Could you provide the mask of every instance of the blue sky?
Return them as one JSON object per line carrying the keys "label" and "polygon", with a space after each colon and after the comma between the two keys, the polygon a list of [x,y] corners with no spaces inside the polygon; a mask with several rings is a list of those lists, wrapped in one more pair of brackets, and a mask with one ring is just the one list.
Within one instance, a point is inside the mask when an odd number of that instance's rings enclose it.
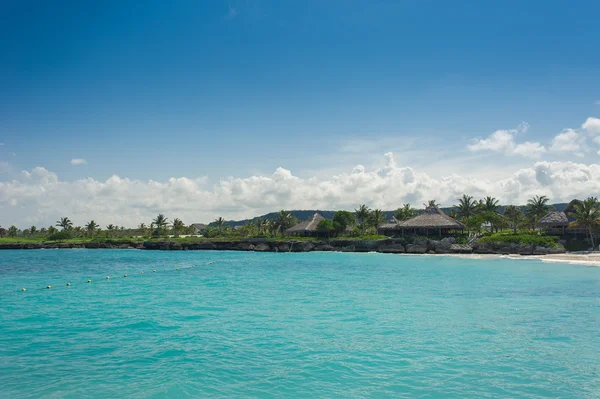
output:
{"label": "blue sky", "polygon": [[[587,118],[600,116],[599,1],[319,1],[120,1],[15,1],[3,3],[0,18],[0,156],[6,181],[22,170],[44,167],[66,182],[89,178],[103,182],[114,174],[129,179],[166,181],[172,177],[203,177],[214,184],[224,177],[270,176],[277,167],[289,168],[295,176],[326,178],[352,169],[357,163],[373,168],[386,166],[385,152],[392,151],[399,166],[412,167],[428,173],[498,173],[477,165],[506,165],[503,155],[471,151],[467,145],[500,129],[513,130],[524,120],[530,127],[518,133],[518,141],[537,142],[548,148],[552,139],[566,128],[579,129]],[[598,163],[595,148],[573,157],[566,153],[544,155],[551,161]],[[510,157],[509,164],[517,168],[533,164],[527,157]],[[85,165],[71,165],[71,159],[86,159]]]}

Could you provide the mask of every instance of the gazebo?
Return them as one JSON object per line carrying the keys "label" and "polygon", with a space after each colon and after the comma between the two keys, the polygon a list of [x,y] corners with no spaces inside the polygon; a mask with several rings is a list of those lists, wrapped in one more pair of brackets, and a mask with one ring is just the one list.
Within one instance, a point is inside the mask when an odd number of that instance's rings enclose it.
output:
{"label": "gazebo", "polygon": [[285,233],[289,235],[306,236],[313,236],[318,235],[318,226],[321,221],[326,220],[323,216],[316,212],[310,219],[303,221],[292,227],[285,230]]}
{"label": "gazebo", "polygon": [[565,235],[567,227],[569,226],[570,222],[567,216],[564,212],[552,211],[538,221],[537,226],[541,228],[546,234],[553,235]]}
{"label": "gazebo", "polygon": [[377,227],[377,234],[384,235],[391,235],[389,236],[396,234],[399,230],[398,226],[399,222],[394,216],[390,220],[382,224]]}
{"label": "gazebo", "polygon": [[462,231],[465,227],[462,223],[445,214],[441,209],[434,205],[429,205],[422,213],[410,219],[403,221],[398,224],[398,228],[401,230],[402,234],[423,235],[427,236],[432,235],[446,236],[453,232],[458,230]]}

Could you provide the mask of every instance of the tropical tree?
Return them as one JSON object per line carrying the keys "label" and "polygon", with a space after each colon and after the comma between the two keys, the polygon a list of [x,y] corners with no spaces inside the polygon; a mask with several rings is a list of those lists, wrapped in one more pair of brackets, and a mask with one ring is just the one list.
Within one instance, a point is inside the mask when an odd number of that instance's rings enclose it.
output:
{"label": "tropical tree", "polygon": [[89,236],[93,236],[99,226],[94,220],[92,220],[86,224],[85,227],[86,230]]}
{"label": "tropical tree", "polygon": [[365,204],[361,205],[360,205],[358,209],[355,209],[355,215],[357,220],[358,220],[361,233],[364,233],[365,227],[370,215],[371,211]]}
{"label": "tropical tree", "polygon": [[31,235],[34,236],[37,232],[37,230],[36,226],[31,226],[29,230]]}
{"label": "tropical tree", "polygon": [[438,207],[438,204],[437,204],[435,199],[431,200],[429,200],[427,204],[423,204],[426,208],[429,207]]}
{"label": "tropical tree", "polygon": [[117,228],[118,227],[112,224],[110,224],[106,227],[107,231],[107,235],[110,237],[112,237]]}
{"label": "tropical tree", "polygon": [[64,230],[70,229],[73,225],[73,224],[68,217],[63,217],[58,221],[56,222],[56,226],[59,227],[60,227]]}
{"label": "tropical tree", "polygon": [[83,232],[83,228],[81,226],[77,226],[73,228],[73,232],[76,237],[81,236]]}
{"label": "tropical tree", "polygon": [[18,235],[18,231],[17,227],[13,225],[14,226],[10,226],[8,230],[8,236],[11,237],[16,237]]}
{"label": "tropical tree", "polygon": [[214,221],[219,234],[221,235],[226,224],[226,220],[224,218],[220,217]]}
{"label": "tropical tree", "polygon": [[585,227],[589,233],[592,250],[595,248],[593,229],[600,224],[600,203],[597,197],[589,197],[580,204],[574,204],[574,211],[570,213],[575,219],[573,223],[575,225]]}
{"label": "tropical tree", "polygon": [[185,226],[181,219],[177,218],[175,218],[172,224],[172,226],[173,232],[176,237],[178,237],[180,233],[185,227]]}
{"label": "tropical tree", "polygon": [[550,206],[547,204],[549,200],[546,196],[540,196],[536,195],[536,196],[528,200],[527,204],[527,208],[525,213],[531,220],[534,227],[539,220],[545,216],[550,210]]}
{"label": "tropical tree", "polygon": [[256,225],[258,232],[259,236],[264,234],[270,229],[270,225],[271,225],[270,221],[266,219],[263,217],[259,217],[256,221]]}
{"label": "tropical tree", "polygon": [[152,222],[156,229],[154,233],[159,236],[162,235],[163,229],[166,228],[167,224],[168,224],[168,220],[163,214],[159,214]]}
{"label": "tropical tree", "polygon": [[331,235],[335,230],[334,223],[331,221],[333,220],[325,219],[321,221],[320,221],[317,227],[317,231],[325,233],[329,238]]}
{"label": "tropical tree", "polygon": [[335,233],[338,234],[345,232],[349,228],[353,227],[356,223],[356,219],[354,215],[350,212],[346,211],[337,211],[333,217],[333,224]]}
{"label": "tropical tree", "polygon": [[53,226],[49,226],[47,230],[47,234],[50,235],[51,235],[55,234],[58,230]]}
{"label": "tropical tree", "polygon": [[406,203],[408,204],[403,204],[403,206],[395,211],[394,212],[394,217],[399,221],[406,220],[412,218],[414,215],[414,211],[411,207],[410,204]]}
{"label": "tropical tree", "polygon": [[382,210],[378,209],[375,209],[370,213],[369,217],[370,225],[376,229],[379,226],[385,221],[385,214]]}
{"label": "tropical tree", "polygon": [[472,196],[467,195],[463,193],[463,196],[458,200],[459,202],[457,206],[458,210],[457,215],[461,220],[466,221],[471,217],[476,214],[477,210],[477,203]]}
{"label": "tropical tree", "polygon": [[144,223],[140,223],[137,229],[139,234],[142,236],[146,236],[148,232],[148,226]]}
{"label": "tropical tree", "polygon": [[497,211],[499,207],[499,202],[496,198],[489,196],[488,196],[481,200],[479,202],[478,207],[484,212],[497,212]]}
{"label": "tropical tree", "polygon": [[508,221],[512,227],[515,235],[517,232],[517,227],[522,220],[523,219],[523,215],[519,207],[512,205],[508,205],[504,210],[504,216]]}
{"label": "tropical tree", "polygon": [[274,224],[274,228],[278,231],[282,233],[287,229],[295,225],[297,221],[295,217],[289,212],[284,210],[280,210],[275,220]]}
{"label": "tropical tree", "polygon": [[1,227],[0,228],[0,238],[4,238],[8,233],[6,229]]}

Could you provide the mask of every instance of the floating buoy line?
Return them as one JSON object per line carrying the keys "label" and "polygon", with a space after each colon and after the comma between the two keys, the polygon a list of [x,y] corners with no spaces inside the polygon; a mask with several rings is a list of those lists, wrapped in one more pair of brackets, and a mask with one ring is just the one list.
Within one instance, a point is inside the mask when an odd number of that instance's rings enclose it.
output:
{"label": "floating buoy line", "polygon": [[[44,288],[33,288],[36,290],[54,290],[61,286],[46,285]],[[164,272],[171,271],[179,271],[180,267],[173,268],[175,269],[170,269],[164,268],[163,270]],[[118,277],[105,276],[105,280],[110,283],[110,280],[117,279]],[[71,282],[67,282],[61,287],[72,287]],[[183,267],[181,269],[191,269],[197,267],[194,265],[191,266]],[[22,287],[20,292],[27,292],[28,288],[26,287]],[[217,263],[215,261],[211,261],[206,263],[210,265]],[[87,279],[86,283],[91,284],[93,280],[91,279]],[[124,273],[122,278],[128,278],[128,273]],[[151,273],[157,273],[157,269],[153,269]],[[140,271],[139,275],[144,275],[144,271]]]}

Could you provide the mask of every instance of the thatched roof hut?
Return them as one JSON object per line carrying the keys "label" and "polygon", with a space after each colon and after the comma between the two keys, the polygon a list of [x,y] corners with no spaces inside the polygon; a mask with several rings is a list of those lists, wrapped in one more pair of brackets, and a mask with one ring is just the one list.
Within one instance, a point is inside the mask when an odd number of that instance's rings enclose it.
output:
{"label": "thatched roof hut", "polygon": [[208,225],[201,223],[194,223],[189,226],[193,227],[196,231],[196,233],[201,232],[207,229]]}
{"label": "thatched roof hut", "polygon": [[285,230],[285,234],[298,234],[311,235],[318,232],[317,227],[321,221],[326,219],[318,213],[315,213],[310,219],[303,221],[292,227]]}
{"label": "thatched roof hut", "polygon": [[378,226],[377,227],[377,233],[385,235],[386,234],[392,234],[395,232],[399,230],[398,227],[399,221],[394,217],[391,218],[391,219]]}
{"label": "thatched roof hut", "polygon": [[463,224],[447,215],[435,205],[430,205],[420,214],[410,219],[398,223],[398,227],[402,230],[409,229],[439,230],[437,231],[446,230],[461,230],[465,228]]}
{"label": "thatched roof hut", "polygon": [[541,219],[537,223],[539,227],[548,227],[552,226],[559,227],[565,227],[569,225],[569,220],[565,212],[552,211],[545,216]]}
{"label": "thatched roof hut", "polygon": [[398,226],[399,221],[394,217],[391,218],[391,219],[386,222],[385,222],[377,227],[379,229],[396,229]]}

